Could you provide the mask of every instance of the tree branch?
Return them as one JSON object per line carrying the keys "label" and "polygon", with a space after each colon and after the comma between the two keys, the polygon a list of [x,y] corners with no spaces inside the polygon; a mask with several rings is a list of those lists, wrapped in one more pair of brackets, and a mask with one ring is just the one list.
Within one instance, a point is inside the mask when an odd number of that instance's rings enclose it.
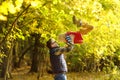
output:
{"label": "tree branch", "polygon": [[32,5],[31,4],[27,6],[17,17],[12,24],[11,27],[7,33],[4,38],[0,43],[0,47],[2,45],[9,35],[14,27],[14,25],[21,15],[28,9],[30,9],[28,8]]}

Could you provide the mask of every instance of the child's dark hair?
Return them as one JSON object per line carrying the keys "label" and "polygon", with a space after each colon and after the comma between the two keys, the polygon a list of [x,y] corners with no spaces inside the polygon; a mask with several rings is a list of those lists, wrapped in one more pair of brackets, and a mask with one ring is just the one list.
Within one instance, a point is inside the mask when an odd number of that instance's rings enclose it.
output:
{"label": "child's dark hair", "polygon": [[51,40],[50,38],[47,42],[46,46],[50,49],[51,49]]}

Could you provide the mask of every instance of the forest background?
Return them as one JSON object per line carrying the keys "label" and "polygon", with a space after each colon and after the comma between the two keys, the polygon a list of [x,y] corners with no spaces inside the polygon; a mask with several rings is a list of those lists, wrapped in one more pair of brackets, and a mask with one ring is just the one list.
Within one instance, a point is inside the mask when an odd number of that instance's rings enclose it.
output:
{"label": "forest background", "polygon": [[[76,15],[77,18],[90,24],[94,26],[94,30],[93,30],[88,34],[84,36],[83,35],[84,41],[82,44],[76,44],[74,49],[71,53],[67,54],[66,53],[66,58],[68,66],[70,72],[102,72],[114,74],[119,75],[120,61],[120,13],[120,1],[118,0],[5,0],[0,0],[0,75],[6,80],[12,76],[11,74],[15,68],[16,69],[26,65],[31,67],[30,68],[29,72],[32,72],[39,73],[39,77],[43,76],[46,71],[50,70],[49,57],[48,50],[46,47],[46,42],[49,38],[53,37],[57,40],[59,34],[64,33],[68,31],[76,31],[80,28],[78,28],[73,24],[72,19],[73,15]],[[59,42],[62,47],[66,43]]]}

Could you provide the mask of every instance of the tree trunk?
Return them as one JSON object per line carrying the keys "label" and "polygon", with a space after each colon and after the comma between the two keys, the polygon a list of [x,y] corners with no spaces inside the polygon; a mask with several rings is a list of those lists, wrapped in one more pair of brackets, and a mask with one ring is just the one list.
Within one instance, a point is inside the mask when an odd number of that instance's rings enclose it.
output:
{"label": "tree trunk", "polygon": [[25,48],[22,52],[20,57],[19,58],[19,59],[17,67],[20,67],[21,62],[24,57],[24,56],[28,51],[32,49],[33,45],[29,45],[29,46]]}
{"label": "tree trunk", "polygon": [[13,64],[13,68],[17,68],[18,62],[18,58],[19,48],[18,44],[19,45],[18,41],[15,41],[14,43],[15,45],[13,47],[13,61],[12,59]]}
{"label": "tree trunk", "polygon": [[5,45],[4,50],[7,50],[5,51],[7,58],[6,56],[3,60],[3,63],[2,68],[1,77],[4,77],[4,80],[7,80],[8,78],[12,78],[11,74],[12,68],[12,60],[13,56],[12,58],[13,48],[13,41],[11,41],[11,43],[10,50],[8,47],[7,49]]}
{"label": "tree trunk", "polygon": [[[45,47],[41,47],[40,49],[39,62],[39,70],[37,78],[37,80],[41,79],[39,78],[43,76],[46,70],[46,65],[48,65],[47,61],[46,60],[46,55],[47,51],[46,51]],[[40,44],[43,46],[44,46],[44,44]]]}
{"label": "tree trunk", "polygon": [[36,34],[34,35],[35,39],[34,49],[32,53],[32,63],[30,72],[38,72],[39,70],[39,61],[40,49],[40,45],[39,47],[40,43],[40,39],[41,35],[40,34]]}

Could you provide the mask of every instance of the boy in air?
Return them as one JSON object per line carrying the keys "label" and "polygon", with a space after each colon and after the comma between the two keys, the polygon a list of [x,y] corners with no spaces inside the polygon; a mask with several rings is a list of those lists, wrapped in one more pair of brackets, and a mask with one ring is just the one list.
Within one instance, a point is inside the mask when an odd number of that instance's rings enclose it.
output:
{"label": "boy in air", "polygon": [[60,34],[58,37],[60,41],[66,42],[65,37],[67,35],[69,35],[71,38],[73,43],[75,44],[79,44],[83,42],[82,34],[83,35],[84,35],[91,31],[92,29],[93,31],[93,26],[88,24],[89,23],[82,22],[81,20],[77,20],[75,16],[73,16],[73,22],[77,27],[81,27],[78,31],[74,32],[73,31],[67,32],[63,34]]}

